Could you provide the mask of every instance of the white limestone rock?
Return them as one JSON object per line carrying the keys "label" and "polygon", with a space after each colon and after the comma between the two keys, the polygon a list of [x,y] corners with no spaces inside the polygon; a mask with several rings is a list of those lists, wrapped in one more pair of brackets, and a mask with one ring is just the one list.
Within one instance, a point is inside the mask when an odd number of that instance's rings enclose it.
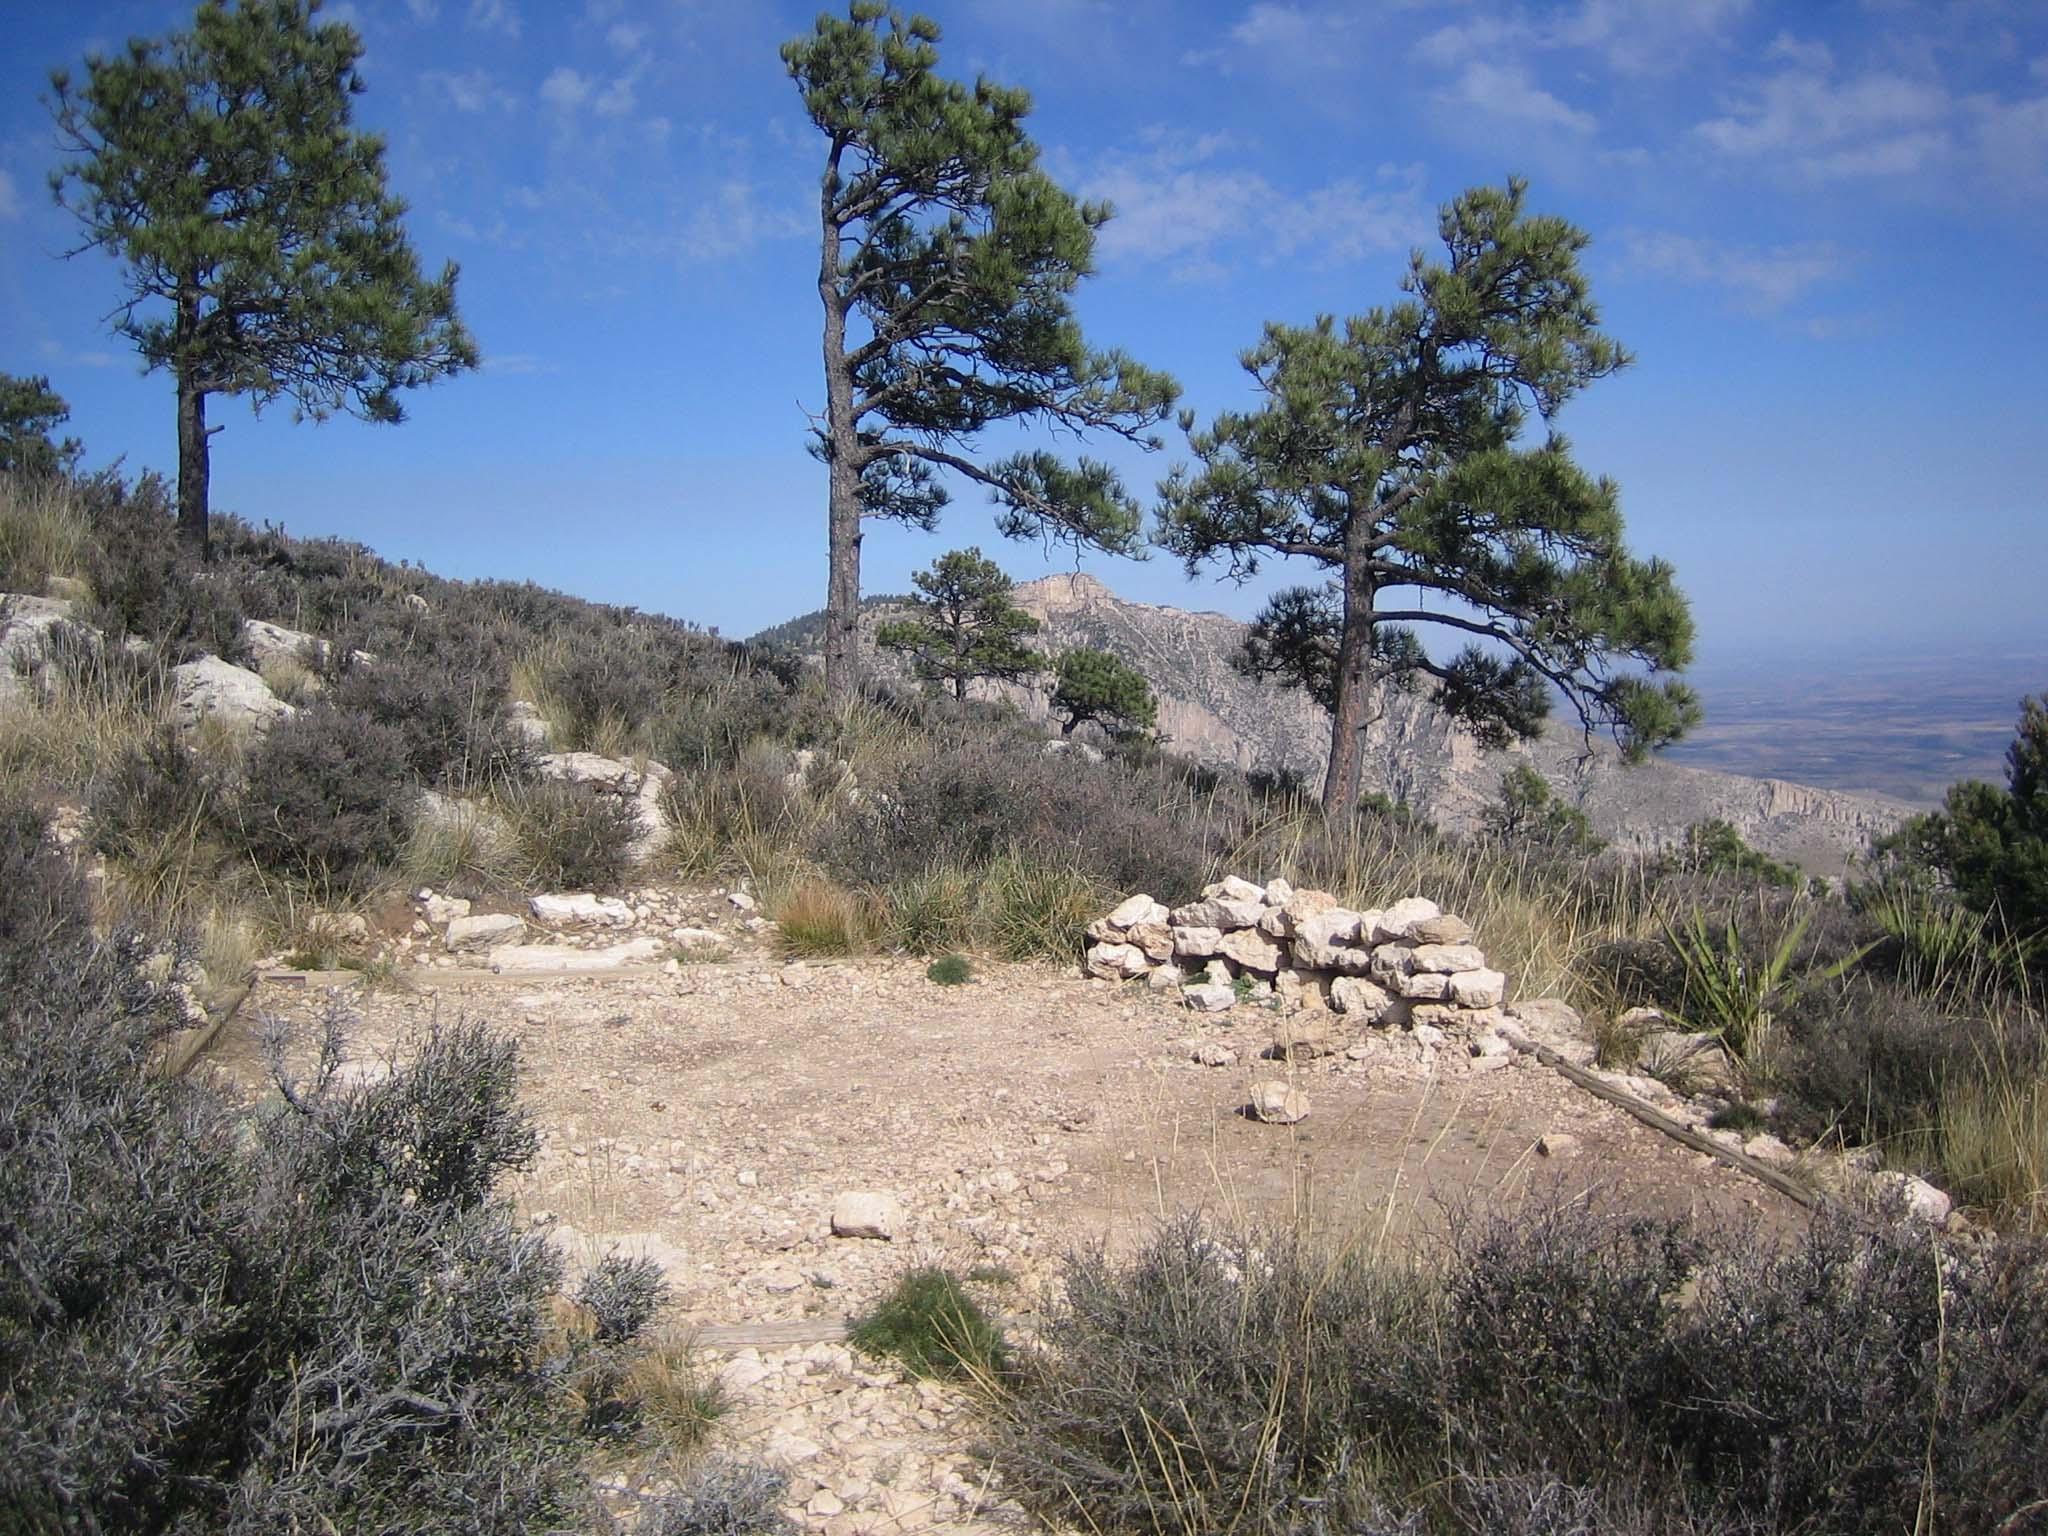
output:
{"label": "white limestone rock", "polygon": [[1407,951],[1406,967],[1413,972],[1452,974],[1481,970],[1486,966],[1486,956],[1472,944],[1424,944]]}
{"label": "white limestone rock", "polygon": [[1112,926],[1127,930],[1141,924],[1165,924],[1169,922],[1168,908],[1147,895],[1140,894],[1132,896],[1112,910],[1106,918]]}
{"label": "white limestone rock", "polygon": [[1271,975],[1280,969],[1286,954],[1282,946],[1253,927],[1223,934],[1218,953],[1244,969]]}
{"label": "white limestone rock", "polygon": [[1437,904],[1424,898],[1410,897],[1398,901],[1381,914],[1374,928],[1373,937],[1375,943],[1392,943],[1412,938],[1415,925],[1439,918],[1443,915]]}
{"label": "white limestone rock", "polygon": [[202,720],[211,719],[235,731],[263,731],[296,713],[292,706],[277,698],[258,673],[232,665],[213,655],[171,668],[172,720],[183,731],[195,730]]}
{"label": "white limestone rock", "polygon": [[1478,1010],[1492,1009],[1500,1006],[1505,996],[1507,979],[1504,973],[1489,968],[1454,973],[1447,977],[1450,1000],[1463,1008]]}
{"label": "white limestone rock", "polygon": [[1309,1099],[1305,1093],[1281,1080],[1264,1080],[1253,1085],[1248,1108],[1252,1117],[1266,1124],[1294,1124],[1308,1117],[1310,1111]]}
{"label": "white limestone rock", "polygon": [[489,951],[490,970],[500,974],[587,974],[617,970],[626,965],[650,963],[659,959],[664,948],[660,940],[651,938],[639,938],[605,948],[587,949],[573,946],[544,944],[503,946]]}
{"label": "white limestone rock", "polygon": [[1128,980],[1143,975],[1149,968],[1150,963],[1144,952],[1133,945],[1114,943],[1097,943],[1089,948],[1086,954],[1086,969],[1089,975],[1115,981]]}
{"label": "white limestone rock", "polygon": [[1181,993],[1184,1004],[1197,1012],[1216,1013],[1227,1011],[1234,1006],[1237,1000],[1234,988],[1226,983],[1209,981],[1183,987]]}
{"label": "white limestone rock", "polygon": [[1393,999],[1388,992],[1374,983],[1361,977],[1342,976],[1330,981],[1329,992],[1332,1005],[1347,1016],[1368,1024],[1378,1024],[1389,1012]]}
{"label": "white limestone rock", "polygon": [[903,1228],[904,1216],[901,1204],[893,1194],[870,1191],[851,1191],[840,1194],[834,1201],[830,1216],[831,1232],[835,1237],[891,1241]]}
{"label": "white limestone rock", "polygon": [[544,926],[555,928],[584,927],[631,928],[637,920],[634,909],[621,899],[583,892],[539,894],[530,898],[528,905],[533,918]]}
{"label": "white limestone rock", "polygon": [[452,952],[492,949],[524,935],[525,922],[515,915],[493,913],[457,917],[448,922],[444,938],[445,946]]}
{"label": "white limestone rock", "polygon": [[1171,929],[1174,957],[1186,959],[1204,959],[1220,954],[1223,938],[1222,931],[1212,926],[1177,925]]}

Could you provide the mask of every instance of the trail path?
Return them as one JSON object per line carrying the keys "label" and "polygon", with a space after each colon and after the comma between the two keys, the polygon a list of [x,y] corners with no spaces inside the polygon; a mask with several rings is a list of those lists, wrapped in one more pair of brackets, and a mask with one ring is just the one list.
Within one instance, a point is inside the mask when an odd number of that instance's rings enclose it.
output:
{"label": "trail path", "polygon": [[[738,1402],[727,1432],[794,1466],[797,1514],[831,1534],[973,1524],[1000,1515],[975,1479],[957,1397],[857,1359],[833,1339],[837,1319],[860,1310],[913,1262],[1003,1274],[993,1304],[1028,1321],[1057,1279],[1059,1256],[1079,1242],[1130,1248],[1176,1211],[1319,1222],[1374,1243],[1422,1239],[1450,1204],[1512,1200],[1552,1186],[1649,1210],[1794,1224],[1803,1214],[1787,1199],[1652,1131],[1524,1056],[1493,1066],[1395,1037],[1364,1040],[1366,1054],[1291,1064],[1263,1059],[1273,1016],[1252,1007],[1201,1019],[1152,995],[1031,965],[981,965],[975,983],[951,989],[927,981],[923,964],[891,959],[786,966],[753,947],[726,961],[621,976],[504,978],[457,968],[408,967],[399,986],[351,990],[353,1071],[370,1071],[434,1018],[481,1017],[518,1040],[542,1145],[536,1166],[511,1189],[526,1217],[582,1262],[615,1245],[656,1257],[669,1273],[679,1319],[698,1328]],[[261,1092],[259,1021],[266,1013],[309,1024],[328,1000],[322,987],[262,980],[206,1057],[207,1067]],[[900,1200],[905,1219],[893,1242],[833,1238],[829,1209],[842,1191],[885,1191]],[[1286,1076],[1309,1093],[1313,1113],[1295,1126],[1261,1125],[1241,1113],[1254,1079]],[[1190,1058],[1198,1041],[1234,1048],[1236,1064],[1205,1068]],[[1579,1141],[1570,1157],[1540,1157],[1537,1140],[1564,1131]]]}

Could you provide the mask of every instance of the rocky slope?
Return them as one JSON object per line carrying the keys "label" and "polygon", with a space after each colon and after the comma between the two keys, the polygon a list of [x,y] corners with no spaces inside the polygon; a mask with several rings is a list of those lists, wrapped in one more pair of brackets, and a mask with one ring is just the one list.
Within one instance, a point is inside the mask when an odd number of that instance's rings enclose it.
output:
{"label": "rocky slope", "polygon": [[[1367,762],[1367,785],[1451,830],[1470,830],[1497,795],[1501,776],[1518,758],[1533,763],[1560,795],[1583,808],[1600,834],[1623,848],[1648,849],[1671,843],[1693,824],[1713,817],[1730,822],[1753,846],[1819,874],[1839,875],[1870,841],[1914,810],[1902,801],[1654,762],[1627,768],[1609,744],[1588,749],[1580,734],[1559,721],[1536,743],[1488,752],[1421,697],[1385,697]],[[1050,653],[1082,643],[1113,651],[1145,673],[1159,699],[1159,728],[1174,751],[1205,762],[1243,769],[1284,769],[1318,783],[1327,757],[1328,716],[1300,692],[1243,678],[1229,666],[1245,627],[1226,615],[1124,601],[1093,577],[1077,573],[1048,577],[1016,588],[1015,600],[1044,626],[1038,643]],[[996,691],[1036,718],[1048,714],[1043,692],[1007,686]],[[865,632],[890,616],[878,605],[863,616]]]}

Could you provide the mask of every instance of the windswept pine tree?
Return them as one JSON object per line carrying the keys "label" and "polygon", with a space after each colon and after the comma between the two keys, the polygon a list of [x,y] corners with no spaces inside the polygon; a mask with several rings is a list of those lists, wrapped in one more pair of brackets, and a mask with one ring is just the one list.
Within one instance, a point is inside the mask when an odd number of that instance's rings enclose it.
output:
{"label": "windswept pine tree", "polygon": [[455,265],[428,281],[402,229],[405,205],[387,192],[382,140],[350,128],[363,44],[351,27],[317,20],[318,0],[204,0],[190,29],[160,41],[134,39],[118,54],[88,57],[82,83],[56,72],[52,107],[62,144],[74,157],[52,176],[53,189],[85,229],[80,251],[103,249],[126,263],[126,290],[114,327],[137,346],[148,370],[168,369],[177,384],[178,530],[196,548],[206,548],[210,465],[207,400],[217,394],[250,396],[257,408],[288,395],[301,416],[322,419],[340,410],[379,423],[403,420],[398,392],[477,365],[477,349],[455,313]]}
{"label": "windswept pine tree", "polygon": [[971,455],[972,440],[1002,422],[1108,434],[1151,446],[1179,391],[1172,380],[1122,354],[1091,349],[1074,316],[1070,295],[1092,270],[1095,234],[1112,213],[1107,204],[1079,202],[1045,175],[1023,121],[1032,105],[1026,92],[981,79],[971,87],[937,75],[939,27],[871,0],[855,0],[845,19],[821,14],[812,33],[785,44],[781,54],[826,145],[819,204],[825,406],[813,448],[829,469],[829,569],[824,656],[827,691],[842,700],[856,687],[860,548],[864,518],[890,518],[930,530],[949,497],[936,474],[945,469],[988,489],[1004,534],[1060,537],[1127,553],[1139,547],[1142,511],[1109,465],[1083,456],[1070,463],[1042,449],[985,461]]}
{"label": "windswept pine tree", "polygon": [[[1323,804],[1334,811],[1357,803],[1375,688],[1431,686],[1436,702],[1492,745],[1537,734],[1557,692],[1570,702],[1588,733],[1605,727],[1631,756],[1676,741],[1700,716],[1692,690],[1662,674],[1688,664],[1693,624],[1668,564],[1628,554],[1615,483],[1583,471],[1548,423],[1578,390],[1626,365],[1626,352],[1603,332],[1577,259],[1588,238],[1563,219],[1525,214],[1523,181],[1462,194],[1439,217],[1446,261],[1412,257],[1402,302],[1337,323],[1328,315],[1305,327],[1272,324],[1242,360],[1264,399],[1255,410],[1223,413],[1190,441],[1196,461],[1162,483],[1157,540],[1195,571],[1214,559],[1245,580],[1272,557],[1301,559],[1334,573],[1330,585],[1279,592],[1256,621],[1240,661],[1246,670],[1301,686],[1332,712],[1332,740]],[[1420,635],[1445,630],[1469,643],[1451,656],[1433,656]],[[1546,430],[1528,441],[1533,416]]]}
{"label": "windswept pine tree", "polygon": [[1083,647],[1063,652],[1056,661],[1050,696],[1050,709],[1062,718],[1062,735],[1069,735],[1083,723],[1092,721],[1115,737],[1137,736],[1153,729],[1157,718],[1157,702],[1144,676],[1111,652]]}

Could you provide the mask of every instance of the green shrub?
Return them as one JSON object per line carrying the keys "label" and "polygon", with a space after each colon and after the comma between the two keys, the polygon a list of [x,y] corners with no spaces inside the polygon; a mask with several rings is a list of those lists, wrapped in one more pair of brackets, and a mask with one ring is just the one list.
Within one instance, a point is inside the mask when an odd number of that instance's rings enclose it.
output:
{"label": "green shrub", "polygon": [[259,865],[310,886],[343,891],[359,891],[394,864],[405,843],[416,790],[410,775],[406,740],[396,728],[322,703],[278,723],[249,752],[236,818],[240,840]]}
{"label": "green shrub", "polygon": [[515,1051],[470,1022],[431,1030],[384,1081],[347,1084],[332,1070],[347,1052],[339,1016],[329,1017],[308,1075],[286,1072],[278,1036],[273,1103],[251,1116],[204,1086],[151,1074],[153,1041],[183,1018],[143,963],[156,944],[133,931],[96,937],[81,880],[42,843],[36,817],[0,810],[0,1096],[12,1109],[0,1136],[0,1524],[21,1531],[472,1531],[501,1533],[582,1528],[591,1515],[588,1445],[562,1389],[573,1363],[549,1352],[546,1318],[557,1262],[495,1193],[500,1175],[530,1161],[535,1140],[517,1105]]}
{"label": "green shrub", "polygon": [[929,966],[926,973],[927,979],[937,985],[949,987],[964,985],[973,979],[974,974],[972,965],[964,955],[955,953],[942,956]]}
{"label": "green shrub", "polygon": [[[1994,916],[2003,931],[2025,942],[2048,935],[2048,695],[2023,699],[2015,737],[2007,750],[2008,778],[2004,788],[1972,780],[1951,787],[1942,811],[1916,817],[1878,845],[1879,850],[1943,881],[1971,911]],[[2034,949],[2034,959],[2048,954],[2048,946]]]}
{"label": "green shrub", "polygon": [[529,781],[537,775],[536,754],[530,743],[505,720],[506,689],[485,674],[453,672],[444,662],[395,656],[370,665],[348,665],[330,687],[332,703],[397,730],[405,740],[409,769],[421,783],[461,791]]}
{"label": "green shrub", "polygon": [[640,830],[634,800],[604,785],[552,781],[525,786],[503,800],[511,819],[520,856],[534,882],[551,889],[617,890],[632,867],[634,846]]}
{"label": "green shrub", "polygon": [[1768,886],[1790,890],[1801,889],[1807,882],[1797,866],[1775,860],[1748,845],[1734,826],[1724,820],[1713,819],[1690,826],[1675,856],[1677,866],[1688,873],[1706,875],[1730,875],[1754,880]]}
{"label": "green shrub", "polygon": [[1311,1245],[1290,1234],[1217,1235],[1183,1220],[1123,1262],[1081,1254],[998,1416],[992,1454],[1007,1489],[1044,1518],[1107,1532],[1500,1531],[1838,1533],[1931,1529],[2020,1531],[2040,1515],[2039,1471],[2048,1442],[2048,1248],[2026,1241],[1994,1241],[1971,1254],[1940,1249],[1922,1228],[1826,1214],[1794,1239],[1600,1214],[1578,1202],[1542,1202],[1454,1224],[1440,1264],[1425,1267]]}
{"label": "green shrub", "polygon": [[854,1323],[848,1334],[854,1346],[871,1355],[896,1359],[912,1376],[954,1379],[989,1385],[1009,1371],[1009,1353],[999,1330],[957,1280],[942,1268],[919,1268],[906,1273],[875,1307]]}

